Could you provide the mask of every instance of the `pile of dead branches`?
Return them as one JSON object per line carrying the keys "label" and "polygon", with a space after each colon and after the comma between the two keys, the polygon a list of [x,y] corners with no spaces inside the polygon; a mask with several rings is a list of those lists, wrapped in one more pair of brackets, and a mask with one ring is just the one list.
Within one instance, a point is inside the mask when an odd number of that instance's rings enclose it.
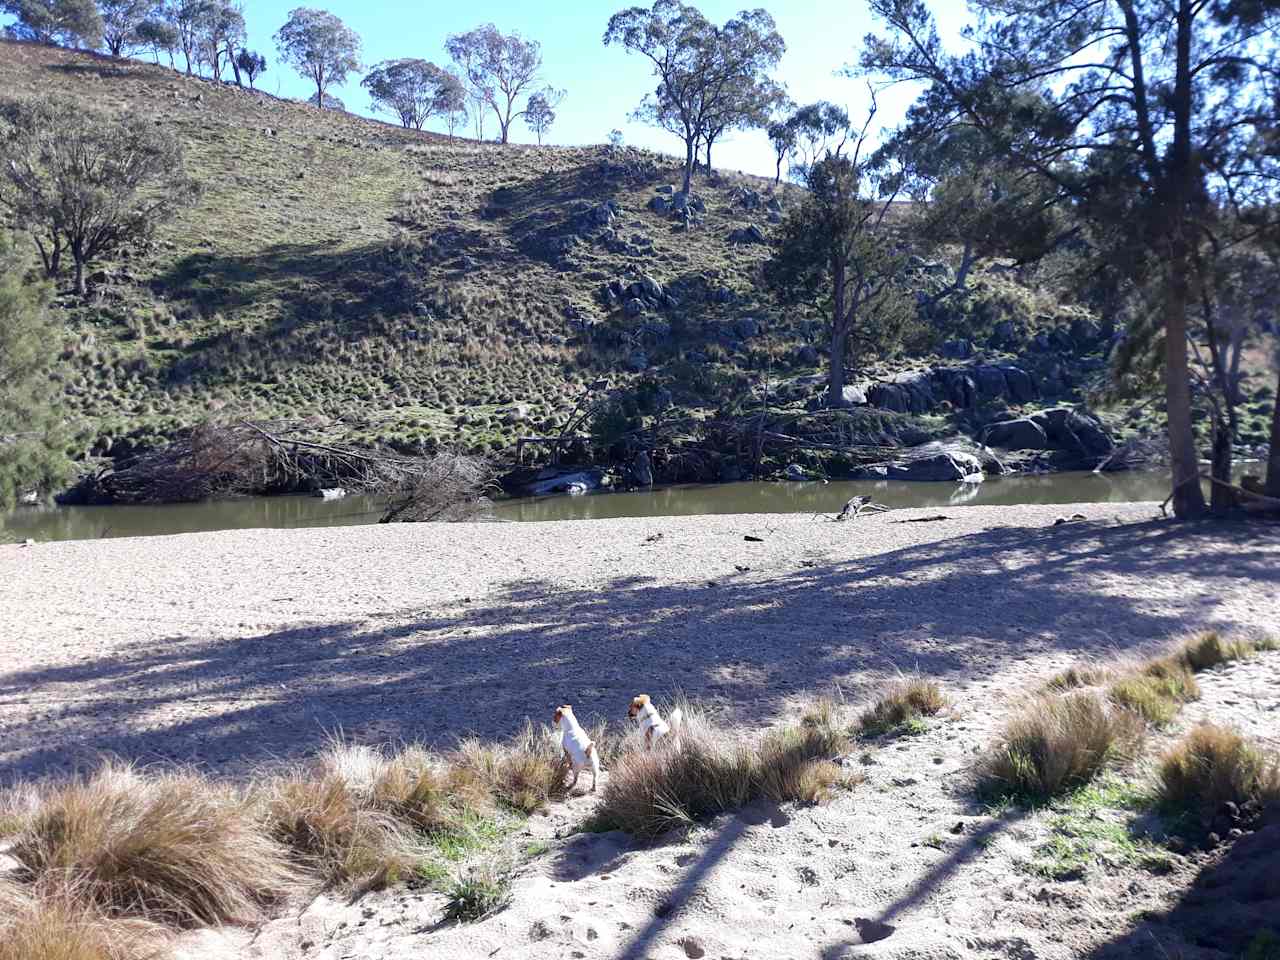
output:
{"label": "pile of dead branches", "polygon": [[176,503],[311,491],[339,486],[348,492],[369,494],[387,500],[382,522],[465,519],[486,511],[493,474],[486,460],[445,453],[421,457],[406,457],[381,450],[344,447],[308,438],[309,425],[302,421],[239,422],[206,423],[185,432],[164,447],[148,451],[82,481],[78,496],[83,502],[125,504]]}

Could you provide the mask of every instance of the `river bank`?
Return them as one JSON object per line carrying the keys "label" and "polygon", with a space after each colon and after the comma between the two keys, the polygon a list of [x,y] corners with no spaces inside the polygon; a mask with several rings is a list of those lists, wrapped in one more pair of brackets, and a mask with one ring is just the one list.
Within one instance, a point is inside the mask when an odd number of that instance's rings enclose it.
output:
{"label": "river bank", "polygon": [[[584,715],[615,716],[635,690],[683,690],[745,721],[780,715],[794,696],[917,668],[968,687],[1009,684],[1045,660],[1148,643],[1199,626],[1252,627],[1280,621],[1280,532],[1275,527],[1225,523],[1187,526],[1159,520],[1156,503],[901,509],[840,524],[806,515],[742,515],[509,524],[406,525],[247,531],[0,547],[0,616],[14,627],[0,641],[5,672],[0,681],[0,779],[66,768],[108,751],[143,760],[170,759],[224,766],[309,753],[335,728],[359,738],[448,740],[467,731],[500,737],[566,699]],[[1055,518],[1079,512],[1088,520],[1054,527]]]}
{"label": "river bank", "polygon": [[[558,495],[500,500],[494,505],[493,518],[500,521],[546,521],[727,514],[837,513],[849,497],[866,496],[893,508],[988,505],[1099,503],[1163,500],[1171,484],[1167,475],[1156,471],[1131,471],[1116,473],[1079,472],[993,477],[981,484],[931,483],[911,481],[753,482],[656,487],[624,492],[600,492],[583,496]],[[239,529],[284,529],[375,524],[385,510],[383,502],[374,497],[354,495],[337,501],[305,496],[248,497],[191,504],[25,507],[0,516],[0,541],[45,541],[169,535]]]}

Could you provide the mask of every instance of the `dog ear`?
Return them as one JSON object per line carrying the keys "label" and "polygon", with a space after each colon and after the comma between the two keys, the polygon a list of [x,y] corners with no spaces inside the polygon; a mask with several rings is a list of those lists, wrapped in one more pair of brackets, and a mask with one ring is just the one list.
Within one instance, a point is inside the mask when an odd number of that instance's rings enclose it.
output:
{"label": "dog ear", "polygon": [[562,718],[563,712],[563,708],[558,708],[554,711],[553,720],[553,724],[558,725]]}

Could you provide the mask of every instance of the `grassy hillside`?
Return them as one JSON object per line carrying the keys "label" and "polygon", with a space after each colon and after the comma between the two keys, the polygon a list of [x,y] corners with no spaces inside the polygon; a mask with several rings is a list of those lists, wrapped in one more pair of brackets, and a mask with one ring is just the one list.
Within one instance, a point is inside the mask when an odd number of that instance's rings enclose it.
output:
{"label": "grassy hillside", "polygon": [[[771,183],[734,174],[696,185],[706,210],[694,228],[649,208],[664,186],[679,182],[673,159],[627,149],[499,146],[420,133],[177,74],[166,68],[23,44],[0,42],[0,86],[9,96],[61,96],[102,111],[140,111],[174,132],[185,145],[188,169],[206,187],[199,202],[160,230],[155,242],[93,272],[89,303],[63,298],[68,334],[60,374],[80,453],[120,452],[211,416],[315,418],[316,430],[345,439],[430,447],[446,443],[477,450],[506,449],[517,434],[554,427],[572,408],[586,384],[604,375],[615,385],[640,380],[667,391],[685,412],[718,407],[762,378],[795,378],[821,372],[822,322],[772,302],[756,285],[768,246],[729,241],[735,230],[769,224],[790,201],[785,187],[770,213]],[[1023,329],[1064,327],[1085,312],[1063,307],[1022,278],[980,273],[960,331],[976,339],[1004,320]],[[603,291],[612,280],[625,286],[648,276],[662,284],[663,297],[636,316]],[[900,359],[859,373],[884,375],[905,362]],[[934,330],[915,350],[927,350],[945,335]]]}

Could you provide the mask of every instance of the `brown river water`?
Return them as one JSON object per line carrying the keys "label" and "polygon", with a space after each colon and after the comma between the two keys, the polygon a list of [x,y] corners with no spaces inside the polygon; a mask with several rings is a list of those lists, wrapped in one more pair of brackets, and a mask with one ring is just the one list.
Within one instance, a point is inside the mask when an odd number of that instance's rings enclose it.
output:
{"label": "brown river water", "polygon": [[[754,513],[835,513],[853,495],[868,495],[888,507],[942,507],[964,505],[1062,504],[1164,500],[1169,488],[1168,476],[1154,471],[1110,474],[1072,473],[994,478],[975,485],[889,481],[830,482],[763,482],[671,487],[642,491],[499,501],[492,511],[498,520],[525,521]],[[296,496],[157,506],[24,507],[0,516],[0,542],[31,539],[40,541],[164,535],[231,529],[337,526],[377,522],[378,503],[358,496],[335,501]]]}

